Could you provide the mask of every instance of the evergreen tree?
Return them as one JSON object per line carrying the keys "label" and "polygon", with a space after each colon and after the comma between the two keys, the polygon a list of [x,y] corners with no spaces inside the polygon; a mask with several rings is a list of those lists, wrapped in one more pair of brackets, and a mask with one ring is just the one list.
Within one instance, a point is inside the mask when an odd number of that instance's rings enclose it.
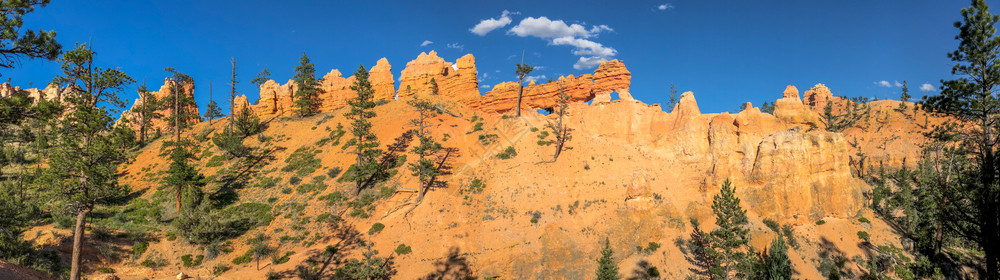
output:
{"label": "evergreen tree", "polygon": [[236,108],[235,99],[237,92],[236,88],[238,83],[237,79],[236,66],[236,60],[234,56],[231,60],[231,79],[229,84],[231,87],[229,103],[230,103],[230,123],[229,125],[231,129],[233,125],[233,119],[237,112]]}
{"label": "evergreen tree", "polygon": [[616,280],[621,279],[621,275],[618,273],[619,269],[613,255],[613,251],[610,246],[610,242],[608,238],[606,238],[604,246],[601,251],[601,257],[597,259],[598,264],[598,268],[596,272],[596,279],[601,280]]}
{"label": "evergreen tree", "polygon": [[[431,78],[430,83],[429,81],[430,85],[431,94],[434,95],[438,94],[438,85],[435,79],[436,78]],[[408,86],[408,91],[409,89],[409,84]]]}
{"label": "evergreen tree", "polygon": [[410,168],[414,176],[418,176],[420,183],[420,187],[418,194],[417,203],[421,202],[429,188],[433,178],[440,174],[434,163],[427,157],[441,149],[441,145],[435,141],[428,131],[428,120],[438,115],[437,111],[434,104],[427,100],[417,97],[407,102],[418,111],[418,117],[410,122],[416,127],[416,133],[420,143],[411,150],[419,156],[417,163],[410,163]]}
{"label": "evergreen tree", "polygon": [[945,192],[950,210],[942,212],[949,216],[945,220],[956,233],[969,239],[980,246],[985,256],[985,279],[1000,280],[1000,185],[998,181],[998,150],[1000,146],[1000,118],[1000,98],[996,95],[997,86],[1000,81],[1000,64],[997,64],[1000,38],[996,37],[996,24],[1000,16],[992,14],[984,0],[973,0],[970,7],[961,9],[963,21],[954,23],[960,33],[955,37],[959,42],[958,49],[947,56],[957,64],[952,68],[952,74],[961,78],[942,82],[943,86],[940,95],[925,97],[923,107],[933,111],[947,113],[964,122],[962,127],[975,126],[972,130],[953,131],[961,134],[951,142],[959,144],[969,153],[965,155],[973,160],[971,169],[956,188]]}
{"label": "evergreen tree", "polygon": [[[168,118],[168,123],[174,130],[175,141],[180,141],[181,135],[184,129],[191,125],[189,122],[201,118],[189,110],[196,105],[193,97],[194,81],[192,77],[186,74],[177,71],[176,69],[168,67],[164,70],[172,75],[167,80],[169,84],[168,88],[169,92],[168,97],[162,102],[169,103],[165,107],[171,108],[171,114]],[[188,95],[186,91],[186,86],[191,88],[192,94]]]}
{"label": "evergreen tree", "polygon": [[256,264],[256,269],[260,270],[259,262],[261,257],[265,257],[273,253],[274,249],[268,245],[269,237],[260,232],[256,236],[251,238],[247,240],[247,245],[251,246],[250,247],[250,251],[251,255],[255,260]]}
{"label": "evergreen tree", "polygon": [[154,120],[159,119],[163,117],[159,111],[161,107],[161,102],[153,93],[147,90],[145,83],[139,86],[138,90],[141,102],[139,108],[134,109],[138,116],[138,120],[137,121],[140,129],[139,134],[139,145],[144,146],[147,142],[148,138],[147,135]]}
{"label": "evergreen tree", "polygon": [[36,7],[44,7],[51,1],[47,0],[0,0],[0,11],[3,11],[3,18],[0,22],[0,54],[0,67],[7,68],[14,68],[20,59],[26,57],[30,59],[39,58],[53,60],[59,57],[62,47],[55,39],[56,31],[30,30],[22,32],[22,28],[24,21],[23,17],[27,14],[33,12]]}
{"label": "evergreen tree", "polygon": [[216,102],[212,98],[212,88],[210,83],[210,100],[207,106],[206,112],[204,113],[204,117],[208,119],[210,126],[214,118],[221,117],[223,116],[221,110]]}
{"label": "evergreen tree", "polygon": [[[269,70],[265,68],[260,72],[259,72],[255,78],[251,80],[251,83],[255,84],[260,92],[260,97],[262,100],[264,94],[261,86],[271,79]],[[278,110],[277,98],[276,91],[272,91],[272,112],[269,113],[275,114]]]}
{"label": "evergreen tree", "polygon": [[671,113],[679,101],[679,95],[676,93],[678,92],[674,84],[670,84],[670,86],[667,102],[664,107],[666,108],[666,113]]}
{"label": "evergreen tree", "polygon": [[772,102],[765,102],[767,101],[763,102],[760,108],[761,112],[764,113],[773,114],[774,112],[774,103]]}
{"label": "evergreen tree", "polygon": [[746,263],[748,256],[753,255],[748,245],[749,239],[748,219],[745,211],[740,205],[740,200],[735,194],[735,188],[727,178],[722,186],[719,193],[713,197],[713,203],[711,207],[716,217],[716,223],[718,227],[711,232],[711,242],[715,250],[720,254],[721,266],[727,279],[734,277],[734,272],[738,275],[742,274],[741,265]]}
{"label": "evergreen tree", "polygon": [[557,160],[563,149],[566,142],[572,138],[569,133],[569,129],[564,122],[564,118],[567,114],[568,102],[571,96],[564,91],[561,85],[559,86],[558,104],[554,112],[557,116],[557,120],[547,122],[546,126],[555,137],[553,144],[555,144],[555,152],[552,161],[553,163]]}
{"label": "evergreen tree", "polygon": [[295,74],[293,78],[297,88],[295,94],[295,104],[297,114],[301,117],[310,116],[316,113],[318,105],[318,84],[315,78],[315,73],[314,64],[310,63],[309,59],[304,52],[300,60],[300,65],[295,68]]}
{"label": "evergreen tree", "polygon": [[845,102],[845,107],[842,112],[833,112],[833,102],[828,102],[824,108],[820,121],[827,125],[826,130],[832,132],[839,132],[853,126],[859,121],[866,120],[870,117],[871,108],[866,99],[860,98],[854,98],[851,100]]}
{"label": "evergreen tree", "polygon": [[757,266],[751,278],[763,280],[782,280],[791,279],[792,273],[792,266],[787,254],[787,247],[783,237],[780,235],[772,241],[770,248],[758,255]]}
{"label": "evergreen tree", "polygon": [[533,67],[529,65],[521,63],[517,63],[516,66],[515,73],[518,77],[519,81],[519,88],[517,101],[516,108],[516,112],[515,116],[520,117],[523,89],[523,84],[525,77],[533,71]]}
{"label": "evergreen tree", "polygon": [[94,54],[86,44],[78,44],[76,48],[64,54],[62,68],[64,74],[54,79],[54,84],[76,88],[66,98],[67,105],[72,108],[63,117],[56,131],[56,140],[45,176],[48,185],[54,193],[76,216],[76,225],[74,231],[73,251],[70,279],[77,280],[81,277],[81,257],[86,219],[88,214],[98,205],[125,195],[129,192],[126,186],[118,184],[119,173],[118,168],[127,158],[125,151],[121,149],[113,130],[122,126],[113,126],[113,119],[106,107],[121,108],[126,105],[116,96],[122,87],[134,81],[121,70],[93,67]]}
{"label": "evergreen tree", "polygon": [[692,227],[692,231],[690,235],[690,239],[686,244],[688,255],[684,257],[688,262],[694,266],[688,270],[696,275],[706,279],[720,279],[724,278],[724,272],[721,266],[721,260],[719,254],[713,248],[711,240],[707,234],[701,230],[697,220],[692,219],[691,223]]}
{"label": "evergreen tree", "polygon": [[385,176],[385,172],[378,160],[382,155],[382,150],[378,148],[380,145],[376,136],[372,131],[372,125],[370,120],[377,115],[373,110],[376,104],[374,100],[374,92],[368,79],[368,72],[362,64],[354,73],[355,81],[351,87],[356,93],[356,97],[347,101],[350,110],[343,115],[352,121],[350,133],[355,137],[347,145],[353,146],[356,157],[356,162],[348,170],[355,182],[355,194],[359,194],[361,190],[367,187],[367,183],[374,179]]}
{"label": "evergreen tree", "polygon": [[909,93],[907,82],[905,79],[902,84],[902,91],[900,97],[901,102],[897,110],[901,112],[903,112],[908,108],[906,104],[912,96]]}
{"label": "evergreen tree", "polygon": [[169,156],[170,163],[166,172],[166,175],[163,179],[163,183],[167,186],[175,189],[176,205],[176,209],[179,213],[182,209],[182,200],[186,190],[190,188],[194,188],[199,189],[206,184],[204,177],[190,162],[195,159],[195,155],[186,148],[194,144],[187,139],[171,143],[172,147]]}

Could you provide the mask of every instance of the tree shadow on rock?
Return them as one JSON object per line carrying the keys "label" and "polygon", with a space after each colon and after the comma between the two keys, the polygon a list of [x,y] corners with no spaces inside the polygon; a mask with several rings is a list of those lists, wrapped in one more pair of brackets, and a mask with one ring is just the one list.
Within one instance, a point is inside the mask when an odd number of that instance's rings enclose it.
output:
{"label": "tree shadow on rock", "polygon": [[418,279],[434,280],[443,279],[473,279],[475,278],[471,270],[466,256],[460,253],[460,249],[457,247],[452,247],[447,255],[444,259],[439,260],[434,263],[435,269],[436,270]]}

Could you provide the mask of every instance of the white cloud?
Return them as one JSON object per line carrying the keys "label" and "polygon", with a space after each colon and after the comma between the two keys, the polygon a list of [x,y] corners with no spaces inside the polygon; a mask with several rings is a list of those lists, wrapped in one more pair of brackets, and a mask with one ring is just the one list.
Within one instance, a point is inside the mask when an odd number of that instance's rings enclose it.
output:
{"label": "white cloud", "polygon": [[456,43],[451,43],[446,45],[448,46],[446,47],[450,48],[457,49],[461,51],[464,51],[464,45],[463,45]]}
{"label": "white cloud", "polygon": [[605,32],[614,32],[612,28],[606,25],[592,25],[588,28],[582,23],[567,24],[564,20],[552,20],[546,17],[528,17],[523,19],[516,25],[508,30],[507,34],[512,34],[521,37],[536,37],[547,41],[550,45],[559,46],[574,46],[572,53],[580,57],[578,61],[574,64],[574,68],[578,70],[593,68],[599,65],[601,61],[612,59],[617,53],[616,49],[608,47],[596,42],[592,39]]}
{"label": "white cloud", "polygon": [[606,59],[599,57],[594,56],[590,57],[580,57],[578,61],[573,65],[574,69],[581,70],[594,68],[600,65],[601,62],[606,61]]}
{"label": "white cloud", "polygon": [[538,81],[542,80],[547,78],[544,74],[542,75],[530,76],[526,76],[525,79],[526,80],[530,82],[534,82],[538,83]]}
{"label": "white cloud", "polygon": [[484,85],[480,85],[480,88],[487,89],[491,88],[491,86],[487,84],[482,84]]}
{"label": "white cloud", "polygon": [[612,57],[616,55],[617,51],[612,48],[603,46],[602,44],[585,39],[566,37],[561,37],[552,40],[552,45],[568,45],[576,48],[573,52],[574,55],[583,56],[596,56],[604,58]]}
{"label": "white cloud", "polygon": [[902,83],[901,83],[898,81],[894,81],[894,86],[898,87],[902,87]]}
{"label": "white cloud", "polygon": [[517,13],[512,13],[506,10],[504,10],[499,18],[494,19],[494,18],[485,19],[481,21],[472,28],[470,30],[471,32],[480,36],[484,36],[488,33],[496,29],[506,26],[512,22],[512,20],[509,15]]}
{"label": "white cloud", "polygon": [[527,37],[531,36],[545,39],[563,37],[578,37],[587,38],[596,36],[600,33],[606,31],[614,31],[606,25],[599,25],[593,26],[589,29],[582,25],[578,24],[571,24],[567,25],[563,20],[551,20],[543,16],[538,18],[530,17],[523,19],[515,26],[508,31],[509,34],[514,34],[521,37]]}
{"label": "white cloud", "polygon": [[420,45],[422,47],[429,46],[427,45],[433,44],[433,42],[428,40],[423,41]]}
{"label": "white cloud", "polygon": [[883,80],[881,81],[875,82],[876,85],[883,87],[892,87],[892,83],[891,85],[888,81]]}
{"label": "white cloud", "polygon": [[925,83],[920,86],[920,90],[926,92],[935,92],[937,89],[932,85],[928,83]]}
{"label": "white cloud", "polygon": [[657,9],[662,11],[664,10],[673,9],[674,7],[675,6],[670,3],[664,3],[666,4],[662,4],[658,6],[657,5]]}

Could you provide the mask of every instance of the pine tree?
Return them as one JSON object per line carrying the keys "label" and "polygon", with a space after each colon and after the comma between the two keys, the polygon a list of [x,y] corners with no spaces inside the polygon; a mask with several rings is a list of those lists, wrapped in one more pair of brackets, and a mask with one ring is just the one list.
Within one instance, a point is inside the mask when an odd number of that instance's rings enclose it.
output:
{"label": "pine tree", "polygon": [[665,107],[667,108],[666,112],[671,113],[676,106],[676,105],[679,101],[679,97],[677,93],[678,92],[674,84],[670,84],[669,88],[670,88],[668,92],[669,92],[667,102]]}
{"label": "pine tree", "polygon": [[908,88],[907,81],[904,80],[902,84],[902,90],[900,98],[901,102],[897,110],[901,112],[905,112],[908,108],[906,104],[912,96],[908,93]]}
{"label": "pine tree", "polygon": [[259,233],[255,236],[247,240],[247,245],[251,246],[250,247],[250,251],[251,255],[255,260],[256,264],[256,269],[260,270],[259,262],[261,257],[265,257],[273,253],[274,249],[270,247],[268,243],[269,237],[263,233]]}
{"label": "pine tree", "polygon": [[310,116],[316,113],[316,109],[319,105],[318,100],[317,86],[318,84],[315,78],[315,73],[314,64],[310,63],[309,59],[304,52],[300,60],[300,65],[295,68],[295,74],[293,78],[297,86],[295,94],[295,104],[297,114],[301,117]]}
{"label": "pine tree", "polygon": [[610,242],[607,237],[604,243],[605,244],[601,251],[601,257],[597,259],[598,264],[598,268],[596,272],[596,279],[601,280],[616,280],[621,279],[621,275],[618,273],[619,269],[613,255],[613,251],[610,246]]}
{"label": "pine tree", "polygon": [[229,84],[231,87],[229,103],[230,103],[230,119],[229,128],[232,129],[233,127],[233,120],[238,111],[236,109],[235,98],[237,93],[237,89],[238,80],[237,82],[236,64],[236,60],[234,56],[231,60],[231,79]]}
{"label": "pine tree", "polygon": [[[263,97],[262,85],[271,79],[269,70],[265,68],[260,72],[259,72],[255,78],[251,80],[251,83],[255,84],[260,92],[260,98],[264,98]],[[277,113],[278,109],[277,98],[276,91],[272,91],[272,110],[271,114]]]}
{"label": "pine tree", "polygon": [[740,266],[745,263],[748,255],[752,255],[752,252],[747,252],[749,239],[748,219],[746,215],[746,210],[740,206],[740,200],[735,194],[735,189],[727,178],[722,186],[719,193],[713,197],[713,203],[711,207],[716,217],[717,228],[711,232],[711,242],[714,248],[720,255],[722,267],[724,271],[723,275],[728,279],[733,277],[735,272],[738,276]]}
{"label": "pine tree", "polygon": [[221,110],[216,102],[212,98],[212,89],[211,84],[209,84],[210,88],[210,100],[207,106],[206,112],[204,113],[204,117],[208,119],[210,126],[214,118],[221,117],[223,116]]}
{"label": "pine tree", "polygon": [[958,49],[947,56],[957,64],[952,68],[952,74],[961,78],[942,82],[943,86],[940,95],[925,98],[923,107],[933,111],[947,113],[964,122],[963,127],[974,126],[973,130],[951,131],[961,134],[951,143],[960,145],[968,152],[967,157],[973,160],[971,170],[958,180],[962,182],[957,188],[947,191],[950,210],[944,212],[948,217],[944,219],[957,234],[965,237],[978,244],[983,249],[986,274],[983,278],[993,280],[1000,279],[1000,187],[997,176],[1000,141],[1000,128],[997,124],[1000,113],[1000,100],[996,93],[1000,78],[1000,65],[996,64],[1000,56],[997,51],[1000,46],[1000,38],[996,37],[996,25],[1000,16],[992,14],[984,0],[973,0],[971,6],[960,11],[964,21],[953,24],[960,30],[956,38],[959,42]]}
{"label": "pine tree", "polygon": [[686,245],[688,255],[684,257],[693,267],[688,269],[697,276],[708,279],[719,279],[724,278],[724,272],[721,266],[721,260],[719,254],[713,248],[710,237],[700,229],[699,223],[694,219],[691,220],[692,230],[689,240]]}
{"label": "pine tree", "polygon": [[159,119],[163,117],[159,111],[161,107],[161,101],[147,89],[147,88],[144,82],[138,89],[141,101],[140,106],[136,111],[138,115],[138,122],[140,130],[139,133],[139,145],[143,146],[147,143],[149,130],[154,120]]}
{"label": "pine tree", "polygon": [[[169,96],[162,102],[170,103],[164,107],[170,107],[171,114],[168,118],[168,123],[174,130],[176,141],[180,141],[181,133],[191,124],[188,122],[201,118],[189,110],[196,105],[193,97],[194,81],[192,77],[186,74],[177,71],[176,69],[168,67],[164,70],[172,75],[167,79],[169,84]],[[190,86],[192,94],[188,95],[185,88]]]}
{"label": "pine tree", "polygon": [[367,182],[382,176],[385,172],[378,160],[382,155],[382,150],[378,149],[380,145],[376,136],[372,131],[372,125],[370,120],[377,115],[373,110],[376,104],[374,100],[374,92],[368,79],[368,72],[362,64],[354,73],[355,81],[351,87],[356,93],[356,97],[347,101],[350,109],[344,116],[351,120],[351,133],[354,137],[347,146],[353,146],[357,161],[347,170],[355,180],[355,194],[359,194],[361,190],[367,187]]}
{"label": "pine tree", "polygon": [[[431,93],[433,95],[437,95],[438,93],[438,85],[435,79],[436,78],[431,78],[430,83],[429,81]],[[408,88],[409,90],[409,86],[408,84]]]}
{"label": "pine tree", "polygon": [[564,122],[564,118],[567,114],[568,102],[571,96],[565,92],[560,83],[559,87],[558,104],[554,112],[557,116],[556,121],[550,121],[545,125],[555,137],[553,144],[555,144],[555,152],[552,161],[553,163],[557,160],[563,149],[566,142],[572,138],[569,133],[569,129]]}
{"label": "pine tree", "polygon": [[420,187],[418,191],[417,203],[421,202],[429,188],[433,178],[439,175],[439,171],[433,162],[427,157],[441,149],[441,145],[435,141],[428,131],[428,120],[438,115],[437,110],[434,104],[427,100],[417,97],[407,102],[407,103],[418,111],[418,117],[410,122],[416,127],[416,133],[420,143],[411,150],[419,156],[417,163],[410,163],[410,168],[414,176],[418,176],[420,183]]}
{"label": "pine tree", "polygon": [[866,99],[859,98],[855,98],[845,102],[844,112],[834,113],[833,108],[833,102],[828,102],[824,109],[821,120],[826,126],[826,130],[832,132],[839,132],[853,126],[859,121],[866,120],[870,117],[871,109]]}
{"label": "pine tree", "polygon": [[182,140],[172,143],[172,149],[169,155],[170,163],[166,175],[163,179],[164,184],[174,189],[176,198],[176,209],[179,213],[182,209],[182,204],[183,196],[188,189],[193,188],[199,189],[206,184],[204,177],[190,162],[195,159],[195,155],[190,152],[187,147],[193,145],[190,140]]}
{"label": "pine tree", "polygon": [[788,247],[786,245],[783,237],[780,235],[773,240],[769,249],[758,255],[757,267],[754,270],[752,279],[769,280],[780,280],[791,279],[792,273],[792,266],[787,254]]}
{"label": "pine tree", "polygon": [[774,114],[774,103],[772,102],[765,102],[767,101],[763,102],[760,108],[762,113]]}
{"label": "pine tree", "polygon": [[66,97],[67,105],[71,107],[68,114],[64,115],[56,132],[56,140],[45,176],[48,186],[77,216],[74,234],[72,262],[70,279],[76,280],[81,278],[81,257],[86,219],[88,215],[98,205],[128,194],[128,187],[118,184],[119,173],[118,168],[127,158],[125,151],[121,149],[113,130],[122,126],[113,126],[112,114],[105,109],[110,105],[114,108],[121,108],[126,105],[118,98],[118,91],[124,86],[134,81],[122,71],[115,69],[104,69],[93,66],[94,53],[84,44],[78,44],[76,48],[64,54],[62,69],[65,74],[54,79],[54,83],[76,89]]}
{"label": "pine tree", "polygon": [[36,7],[45,7],[50,0],[0,0],[0,8],[3,12],[3,18],[0,24],[0,52],[0,67],[7,68],[14,68],[22,57],[32,58],[40,58],[51,60],[57,59],[63,47],[55,39],[56,31],[30,30],[21,32],[24,21],[23,17],[27,14],[33,12]]}
{"label": "pine tree", "polygon": [[528,74],[533,71],[533,67],[529,65],[521,63],[517,63],[516,66],[515,73],[518,77],[519,81],[519,88],[515,116],[520,117],[523,89],[524,88],[523,83]]}

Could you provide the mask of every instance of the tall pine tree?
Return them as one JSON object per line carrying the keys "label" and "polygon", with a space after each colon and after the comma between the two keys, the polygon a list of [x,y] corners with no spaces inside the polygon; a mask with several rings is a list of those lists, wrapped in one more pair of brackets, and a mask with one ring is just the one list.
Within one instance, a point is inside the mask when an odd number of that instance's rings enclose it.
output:
{"label": "tall pine tree", "polygon": [[409,164],[414,176],[419,177],[420,185],[418,192],[417,203],[421,202],[429,188],[433,178],[439,175],[439,171],[433,162],[428,157],[442,148],[440,144],[433,139],[428,130],[428,121],[437,115],[437,111],[434,104],[427,100],[416,97],[407,103],[416,109],[418,113],[417,119],[412,120],[412,124],[416,127],[416,133],[419,141],[417,146],[413,147],[412,151],[419,156],[417,162]]}
{"label": "tall pine tree", "polygon": [[953,143],[960,144],[967,152],[966,157],[973,159],[973,166],[957,188],[946,192],[951,209],[943,212],[949,216],[945,220],[956,233],[978,244],[984,252],[986,269],[985,279],[1000,280],[1000,183],[998,179],[998,151],[1000,147],[1000,99],[995,92],[1000,81],[1000,66],[997,62],[1000,57],[1000,38],[996,37],[996,25],[1000,16],[991,13],[984,0],[973,0],[971,7],[961,9],[963,21],[953,24],[960,30],[956,38],[959,42],[958,49],[948,54],[949,58],[956,63],[952,69],[952,74],[960,77],[954,80],[942,81],[943,86],[940,95],[925,97],[923,107],[934,111],[947,113],[968,124],[974,125],[974,129],[955,130],[960,136]]}
{"label": "tall pine tree", "polygon": [[315,114],[318,107],[318,84],[315,78],[315,70],[314,66],[304,52],[300,60],[300,65],[295,68],[295,73],[293,77],[295,83],[297,87],[295,94],[295,105],[297,114],[301,117],[309,116]]}
{"label": "tall pine tree", "polygon": [[81,278],[81,259],[87,215],[98,205],[128,194],[128,188],[118,184],[119,173],[117,167],[127,159],[127,155],[117,141],[121,141],[113,130],[123,128],[113,125],[112,113],[105,108],[109,105],[115,108],[122,108],[125,104],[117,97],[118,91],[134,81],[122,71],[115,69],[104,69],[93,66],[94,54],[86,44],[80,44],[74,49],[63,54],[63,75],[56,78],[54,83],[76,89],[66,97],[67,106],[71,108],[61,121],[56,133],[57,137],[45,176],[51,189],[76,215],[71,272],[71,279],[76,280]]}
{"label": "tall pine tree", "polygon": [[206,111],[203,116],[208,119],[210,126],[214,118],[223,117],[221,110],[215,100],[212,99],[212,87],[209,83],[209,93],[210,91],[209,100],[210,100],[207,106]]}
{"label": "tall pine tree", "polygon": [[0,8],[3,12],[3,18],[0,22],[0,54],[0,67],[13,69],[21,58],[41,58],[51,60],[57,59],[62,47],[55,39],[56,32],[39,30],[36,32],[32,30],[21,31],[24,21],[23,17],[27,14],[33,12],[36,7],[45,7],[50,1],[48,0],[0,0]]}
{"label": "tall pine tree", "polygon": [[376,105],[374,98],[374,92],[368,79],[369,74],[362,64],[354,73],[355,81],[351,87],[356,93],[356,97],[347,101],[350,110],[343,115],[351,121],[351,134],[355,137],[347,143],[355,148],[353,152],[356,156],[356,162],[348,170],[355,182],[355,194],[359,194],[361,190],[365,188],[369,182],[383,175],[385,171],[378,160],[382,155],[382,150],[378,148],[380,145],[376,136],[372,131],[372,125],[371,121],[376,115],[373,109]]}
{"label": "tall pine tree", "polygon": [[719,194],[713,197],[713,203],[711,207],[716,217],[716,227],[710,234],[714,249],[720,254],[721,264],[725,278],[730,279],[741,276],[741,264],[745,264],[752,252],[748,252],[749,237],[748,220],[746,212],[740,205],[740,200],[735,194],[735,189],[727,178],[722,186]]}
{"label": "tall pine tree", "polygon": [[613,253],[614,253],[610,246],[610,242],[608,238],[605,239],[604,246],[601,251],[601,257],[597,259],[598,264],[598,268],[596,272],[596,279],[601,280],[616,280],[621,279],[621,275],[618,273],[619,269],[617,263],[614,258]]}

